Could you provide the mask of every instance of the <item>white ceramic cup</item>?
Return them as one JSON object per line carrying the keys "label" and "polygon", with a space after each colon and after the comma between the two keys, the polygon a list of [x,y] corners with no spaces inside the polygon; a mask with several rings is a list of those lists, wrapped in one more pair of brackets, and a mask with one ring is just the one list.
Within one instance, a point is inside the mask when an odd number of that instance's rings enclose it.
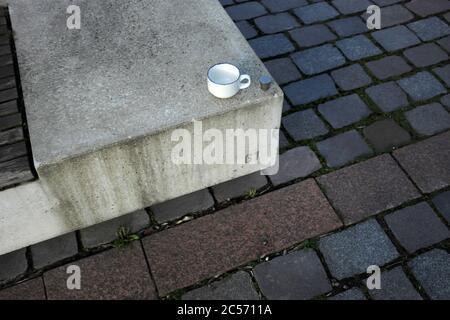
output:
{"label": "white ceramic cup", "polygon": [[209,92],[213,95],[219,98],[229,98],[237,94],[241,89],[245,89],[249,87],[251,83],[250,75],[245,74],[241,74],[240,70],[235,66],[231,64],[227,63],[220,63],[213,66],[209,69],[207,73],[208,87]]}

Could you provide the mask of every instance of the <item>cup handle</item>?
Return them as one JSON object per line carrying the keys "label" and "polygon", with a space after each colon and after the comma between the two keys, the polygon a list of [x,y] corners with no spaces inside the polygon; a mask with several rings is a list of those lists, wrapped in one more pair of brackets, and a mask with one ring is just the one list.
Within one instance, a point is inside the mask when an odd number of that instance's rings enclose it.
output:
{"label": "cup handle", "polygon": [[[244,74],[240,76],[239,80],[240,84],[240,88],[241,90],[244,89],[248,88],[251,84],[251,79],[249,75],[245,74]],[[244,80],[248,80],[247,82],[243,83]]]}

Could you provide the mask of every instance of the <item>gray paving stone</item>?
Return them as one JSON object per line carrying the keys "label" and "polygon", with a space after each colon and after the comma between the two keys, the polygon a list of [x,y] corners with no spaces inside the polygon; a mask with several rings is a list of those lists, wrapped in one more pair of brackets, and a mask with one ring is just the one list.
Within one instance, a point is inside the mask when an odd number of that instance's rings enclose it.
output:
{"label": "gray paving stone", "polygon": [[117,239],[117,233],[120,227],[125,227],[130,233],[135,233],[149,226],[150,223],[149,216],[145,210],[140,210],[117,218],[80,230],[81,239],[82,243],[85,248],[91,248],[105,244]]}
{"label": "gray paving stone", "polygon": [[195,289],[181,296],[183,300],[259,300],[258,294],[253,286],[252,280],[248,273],[240,271],[224,279],[212,283],[197,289]]}
{"label": "gray paving stone", "polygon": [[403,90],[407,92],[410,97],[415,101],[426,100],[430,99],[438,95],[445,93],[446,91],[442,84],[432,75],[428,72],[424,71],[415,74],[415,75],[399,80],[397,82]]}
{"label": "gray paving stone", "polygon": [[341,37],[345,37],[362,33],[367,32],[368,30],[366,25],[360,17],[353,16],[355,17],[349,17],[343,18],[329,22],[328,26]]}
{"label": "gray paving stone", "polygon": [[450,232],[444,224],[440,220],[429,205],[422,201],[421,203],[398,210],[386,216],[385,219],[390,229],[401,244],[409,253],[413,253],[419,249],[427,247],[450,237]]}
{"label": "gray paving stone", "polygon": [[450,34],[450,27],[443,21],[437,17],[431,17],[429,18],[413,22],[406,25],[417,34],[420,39],[424,41],[428,41],[442,37]]}
{"label": "gray paving stone", "polygon": [[[401,5],[393,5],[386,7],[382,8],[381,13],[382,16],[381,21],[381,27],[382,29],[405,23],[413,19],[414,19],[414,15],[407,9]],[[366,22],[368,15],[366,12],[363,16]]]}
{"label": "gray paving stone", "polygon": [[313,25],[311,26],[307,26],[293,30],[289,32],[293,40],[301,47],[309,47],[314,46],[335,40],[336,36],[324,25]]}
{"label": "gray paving stone", "polygon": [[417,67],[424,67],[428,66],[433,65],[446,60],[449,58],[446,52],[439,48],[436,44],[430,43],[409,49],[404,52],[405,57],[410,61]]}
{"label": "gray paving stone", "polygon": [[294,51],[295,49],[293,45],[285,35],[281,34],[276,34],[274,35],[269,35],[256,38],[249,40],[249,43],[255,52],[261,59],[273,57]]}
{"label": "gray paving stone", "polygon": [[301,20],[303,23],[308,24],[331,19],[339,15],[339,14],[332,6],[325,2],[321,2],[306,6],[295,9],[294,12]]}
{"label": "gray paving stone", "polygon": [[433,135],[437,133],[441,132],[450,128],[450,114],[438,103],[427,104],[429,105],[420,106],[405,113],[405,116],[411,126],[419,135],[426,136]]}
{"label": "gray paving stone", "polygon": [[0,255],[0,283],[9,281],[26,272],[28,265],[26,257],[26,249],[21,249],[4,255]]}
{"label": "gray paving stone", "polygon": [[301,111],[294,113],[282,118],[282,123],[283,125],[294,140],[298,141],[303,140],[314,138],[328,133],[328,130],[325,125],[322,121],[315,113],[311,108],[307,110]]}
{"label": "gray paving stone", "polygon": [[369,294],[376,300],[422,300],[422,299],[418,292],[414,288],[412,284],[406,276],[401,267],[397,267],[393,269],[381,273],[381,289],[377,289],[369,290]]}
{"label": "gray paving stone", "polygon": [[404,59],[398,56],[389,56],[378,60],[368,62],[366,65],[370,70],[374,76],[381,80],[384,80],[391,77],[400,75],[408,72],[413,69],[408,65]]}
{"label": "gray paving stone", "polygon": [[445,65],[447,66],[439,67],[432,70],[438,75],[438,77],[441,79],[445,82],[448,87],[450,87],[450,65]]}
{"label": "gray paving stone", "polygon": [[413,259],[409,264],[413,273],[432,300],[450,300],[450,254],[440,249],[435,249]]}
{"label": "gray paving stone", "polygon": [[384,112],[390,112],[398,109],[404,107],[408,106],[408,101],[406,93],[403,91],[401,89],[395,82],[391,81],[392,82],[388,82],[368,88],[365,91],[369,96],[374,103]]}
{"label": "gray paving stone", "polygon": [[249,190],[253,189],[257,190],[267,185],[268,183],[266,177],[259,172],[251,174],[216,185],[212,187],[214,195],[219,203],[241,196],[245,195]]}
{"label": "gray paving stone", "polygon": [[339,211],[346,225],[354,223],[370,216],[395,207],[403,203],[419,197],[419,193],[391,156],[389,154],[385,154],[350,166],[319,177],[317,180],[334,206],[335,209]]}
{"label": "gray paving stone", "polygon": [[413,1],[407,3],[406,5],[408,9],[409,9],[418,15],[422,16],[422,17],[446,11],[450,9],[450,4],[448,0],[429,0],[425,1],[421,0],[411,0]]}
{"label": "gray paving stone", "polygon": [[345,64],[346,60],[339,51],[335,47],[330,44],[326,44],[319,47],[308,49],[290,55],[295,63],[304,74],[311,75],[317,74],[340,66]]}
{"label": "gray paving stone", "polygon": [[367,106],[360,98],[356,93],[351,95],[342,97],[319,105],[318,110],[332,126],[333,128],[338,129],[357,122],[370,115],[371,113],[370,109]]}
{"label": "gray paving stone", "polygon": [[268,11],[275,12],[280,12],[299,7],[309,4],[306,0],[262,0],[262,4],[270,10]]}
{"label": "gray paving stone", "polygon": [[338,279],[346,278],[366,272],[368,266],[373,265],[383,266],[398,257],[399,254],[381,227],[375,220],[372,219],[365,222],[361,223],[337,233],[329,235],[319,240],[319,248],[332,275]]}
{"label": "gray paving stone", "polygon": [[211,195],[207,189],[203,189],[162,203],[155,205],[150,208],[153,213],[155,218],[159,223],[166,222],[170,220],[174,220],[183,216],[190,213],[197,213],[208,209],[214,206],[214,201]]}
{"label": "gray paving stone", "polygon": [[372,151],[355,129],[347,132],[337,135],[317,143],[317,147],[319,151],[326,160],[328,167],[339,167],[352,161],[361,156],[371,154]]}
{"label": "gray paving stone", "polygon": [[372,33],[372,37],[387,51],[391,52],[406,48],[420,43],[420,41],[414,33],[404,26],[402,24],[401,26],[397,26],[386,29],[379,30]]}
{"label": "gray paving stone", "polygon": [[330,76],[326,74],[323,74],[318,76],[296,82],[288,85],[284,88],[284,92],[292,104],[297,105],[305,104],[324,98],[331,96],[336,95],[338,92],[333,81]]}
{"label": "gray paving stone", "polygon": [[259,3],[255,1],[251,1],[245,3],[239,4],[232,6],[230,6],[225,9],[230,16],[234,21],[245,20],[250,19],[266,14],[267,10]]}
{"label": "gray paving stone", "polygon": [[448,37],[445,37],[437,41],[438,44],[448,52],[450,52],[450,36],[446,36]]}
{"label": "gray paving stone", "polygon": [[381,54],[383,52],[373,44],[366,36],[362,35],[358,35],[351,38],[344,39],[336,42],[336,46],[341,50],[348,59],[354,61]]}
{"label": "gray paving stone", "polygon": [[368,7],[373,4],[371,1],[365,0],[333,0],[332,3],[341,13],[346,15],[367,10]]}
{"label": "gray paving stone", "polygon": [[258,34],[256,30],[248,21],[244,20],[244,21],[237,22],[236,25],[247,40],[248,39],[255,37]]}
{"label": "gray paving stone", "polygon": [[320,169],[321,167],[320,162],[312,150],[308,147],[296,147],[298,148],[291,149],[283,153],[279,158],[279,170],[277,174],[269,177],[272,182],[275,186],[291,181],[298,178],[302,178],[307,176]]}
{"label": "gray paving stone", "polygon": [[270,15],[266,15],[258,18],[254,20],[255,24],[263,33],[270,34],[284,31],[292,29],[299,26],[295,18],[288,13],[284,12],[285,13],[281,13]]}
{"label": "gray paving stone", "polygon": [[39,269],[50,265],[54,263],[73,256],[78,253],[78,247],[75,233],[72,232],[31,246],[31,250],[34,269]]}
{"label": "gray paving stone", "polygon": [[394,120],[390,119],[383,119],[385,120],[378,121],[370,125],[363,129],[364,134],[374,148],[376,152],[390,152],[395,148],[403,145],[410,141],[411,137],[409,133],[404,129],[397,124]]}
{"label": "gray paving stone", "polygon": [[352,288],[329,298],[328,300],[335,300],[339,301],[344,300],[367,300],[366,298],[360,289],[356,288]]}
{"label": "gray paving stone", "polygon": [[355,89],[369,85],[372,81],[371,79],[364,70],[359,64],[353,64],[353,65],[342,68],[331,72],[331,75],[340,88],[344,90],[351,90]]}
{"label": "gray paving stone", "polygon": [[446,95],[442,97],[440,101],[442,105],[444,105],[450,113],[450,94],[448,95]]}
{"label": "gray paving stone", "polygon": [[292,61],[288,58],[278,58],[280,59],[275,59],[264,62],[265,65],[268,70],[279,85],[287,84],[286,83],[298,80],[301,78],[301,75],[297,68]]}
{"label": "gray paving stone", "polygon": [[332,289],[323,267],[316,253],[312,249],[308,249],[290,253],[286,255],[275,258],[273,260],[259,264],[254,269],[255,277],[263,294],[269,299],[274,300],[299,300],[310,299],[327,292]]}
{"label": "gray paving stone", "polygon": [[441,193],[437,195],[432,199],[433,203],[437,209],[447,221],[450,225],[450,191],[446,191]]}
{"label": "gray paving stone", "polygon": [[393,153],[396,159],[420,189],[423,193],[428,193],[450,186],[450,157],[449,149],[450,151],[450,132],[446,132],[433,137],[397,150]]}

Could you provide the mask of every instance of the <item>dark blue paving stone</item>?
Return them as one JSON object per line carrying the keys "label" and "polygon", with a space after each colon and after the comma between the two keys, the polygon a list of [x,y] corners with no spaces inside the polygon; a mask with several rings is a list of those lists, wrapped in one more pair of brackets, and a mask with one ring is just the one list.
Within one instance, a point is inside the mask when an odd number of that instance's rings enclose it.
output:
{"label": "dark blue paving stone", "polygon": [[439,63],[446,60],[449,58],[446,52],[444,51],[437,45],[432,43],[428,43],[423,45],[408,49],[404,53],[405,57],[417,67],[425,67]]}
{"label": "dark blue paving stone", "polygon": [[450,94],[448,95],[446,95],[442,97],[440,101],[442,105],[444,105],[450,112]]}
{"label": "dark blue paving stone", "polygon": [[246,21],[241,21],[236,23],[237,26],[246,39],[249,39],[255,37],[257,34],[257,32],[255,28]]}
{"label": "dark blue paving stone", "polygon": [[423,41],[428,41],[442,37],[450,34],[450,27],[443,21],[436,17],[429,18],[413,22],[407,25],[410,29],[414,31]]}
{"label": "dark blue paving stone", "polygon": [[437,249],[433,249],[433,250],[418,256],[408,263],[414,275],[431,299],[436,300],[450,300],[450,254],[449,254],[443,250]]}
{"label": "dark blue paving stone", "polygon": [[368,88],[365,91],[369,96],[374,103],[384,112],[390,112],[406,106],[408,105],[408,101],[406,93],[394,82],[388,82]]}
{"label": "dark blue paving stone", "polygon": [[319,3],[313,4],[295,9],[294,12],[301,20],[303,23],[308,24],[331,19],[339,15],[339,14],[332,6],[325,2],[321,2]]}
{"label": "dark blue paving stone", "polygon": [[309,47],[314,46],[335,40],[336,36],[324,25],[313,25],[311,26],[307,26],[293,30],[289,32],[293,40],[301,47]]}
{"label": "dark blue paving stone", "polygon": [[277,34],[273,35],[269,35],[256,38],[249,41],[249,43],[253,49],[256,53],[261,59],[268,58],[287,53],[294,51],[295,49],[292,43],[282,34]]}
{"label": "dark blue paving stone", "polygon": [[386,50],[390,52],[395,51],[419,44],[420,42],[419,38],[411,31],[407,28],[402,25],[401,26],[397,26],[387,29],[383,29],[372,33],[372,37]]}
{"label": "dark blue paving stone", "polygon": [[352,288],[336,295],[328,299],[329,300],[335,300],[339,301],[346,300],[367,300],[361,290],[357,288]]}
{"label": "dark blue paving stone", "polygon": [[411,126],[419,135],[426,136],[433,135],[440,132],[444,131],[450,128],[450,114],[438,103],[427,104],[429,105],[420,106],[405,113],[405,116]]}
{"label": "dark blue paving stone", "polygon": [[323,104],[319,105],[318,110],[333,127],[333,128],[338,129],[359,121],[371,114],[370,110],[367,106],[360,98],[357,94],[353,94],[348,96],[343,97],[327,102]]}
{"label": "dark blue paving stone", "polygon": [[328,167],[338,167],[350,162],[361,156],[370,154],[373,152],[356,130],[352,130],[347,132],[337,135],[317,143],[317,147],[319,151],[326,160]]}
{"label": "dark blue paving stone", "polygon": [[311,249],[293,252],[283,256],[277,257],[270,261],[259,264],[254,269],[255,277],[262,292],[268,299],[279,300],[299,300],[310,299],[327,292],[332,289],[323,267],[316,253]]}
{"label": "dark blue paving stone", "polygon": [[266,7],[272,12],[280,12],[299,7],[307,5],[309,3],[305,0],[261,0],[262,4]]}
{"label": "dark blue paving stone", "polygon": [[233,0],[219,0],[219,1],[223,7],[224,6],[234,4]]}
{"label": "dark blue paving stone", "polygon": [[320,162],[312,150],[308,147],[296,147],[298,148],[291,149],[285,152],[280,156],[279,161],[279,170],[277,174],[269,176],[271,181],[272,181],[273,185],[277,186],[284,183],[292,181],[292,180],[305,177],[322,168]]}
{"label": "dark blue paving stone", "polygon": [[197,289],[195,289],[181,296],[183,300],[258,300],[259,296],[254,287],[251,278],[247,272],[240,271],[224,279],[212,283]]}
{"label": "dark blue paving stone", "polygon": [[236,21],[250,19],[266,14],[267,10],[259,3],[255,1],[250,1],[252,2],[248,2],[227,7],[226,10],[232,19]]}
{"label": "dark blue paving stone", "polygon": [[[395,5],[391,6],[382,8],[381,13],[382,18],[381,19],[381,28],[384,29],[396,25],[403,24],[413,19],[414,19],[414,15],[407,9],[401,5]],[[369,15],[365,12],[363,15],[364,20],[366,21]]]}
{"label": "dark blue paving stone", "polygon": [[291,106],[286,99],[284,99],[283,104],[282,111],[283,113],[291,109]]}
{"label": "dark blue paving stone", "polygon": [[203,189],[162,203],[152,206],[151,209],[154,215],[156,220],[161,223],[179,218],[187,214],[192,213],[198,213],[202,211],[206,210],[214,206],[214,201],[211,195],[207,189]]}
{"label": "dark blue paving stone", "polygon": [[404,1],[402,0],[372,0],[372,2],[373,2],[377,5],[381,7],[390,5]]}
{"label": "dark blue paving stone", "polygon": [[301,78],[301,75],[297,68],[291,60],[290,58],[282,58],[278,59],[271,60],[264,62],[266,67],[272,76],[279,85],[282,85],[286,83],[298,80]]}
{"label": "dark blue paving stone", "polygon": [[322,121],[315,113],[312,108],[304,111],[300,111],[289,115],[282,118],[282,123],[285,128],[291,136],[294,139],[298,141],[303,140],[314,138],[328,133],[328,130],[325,125]]}
{"label": "dark blue paving stone", "polygon": [[363,11],[366,11],[369,6],[373,4],[371,1],[367,0],[333,0],[332,3],[341,13],[345,15]]}
{"label": "dark blue paving stone", "polygon": [[385,119],[376,122],[364,128],[363,131],[364,135],[366,138],[374,148],[376,152],[389,152],[396,148],[405,144],[411,140],[410,134],[393,120],[391,119]]}
{"label": "dark blue paving stone", "polygon": [[436,73],[440,79],[442,79],[446,84],[446,85],[450,87],[450,65],[446,65],[446,66],[433,69],[434,73]]}
{"label": "dark blue paving stone", "polygon": [[36,244],[31,246],[31,250],[34,269],[39,269],[45,267],[54,263],[73,256],[78,253],[78,246],[76,236],[74,232]]}
{"label": "dark blue paving stone", "polygon": [[425,0],[427,1],[419,0],[413,0],[405,4],[409,9],[418,15],[424,17],[430,15],[432,15],[446,11],[450,9],[450,2],[447,0]]}
{"label": "dark blue paving stone", "polygon": [[241,196],[244,196],[249,190],[253,189],[257,190],[263,187],[268,184],[266,177],[259,172],[251,174],[216,185],[212,187],[214,195],[219,203]]}
{"label": "dark blue paving stone", "polygon": [[420,72],[412,76],[402,79],[397,82],[404,91],[406,91],[411,98],[416,101],[427,100],[432,98],[438,95],[445,93],[446,91],[442,84],[432,75],[428,72]]}
{"label": "dark blue paving stone", "polygon": [[384,80],[391,77],[400,75],[408,72],[413,69],[408,65],[404,59],[398,56],[389,56],[378,60],[368,62],[366,65],[370,70],[373,75],[379,79]]}
{"label": "dark blue paving stone", "polygon": [[284,133],[280,131],[279,138],[279,149],[283,149],[287,147],[288,145],[289,147],[289,142]]}
{"label": "dark blue paving stone", "polygon": [[433,203],[437,209],[447,221],[449,224],[450,222],[450,191],[446,191],[437,195],[432,199]]}
{"label": "dark blue paving stone", "polygon": [[429,205],[422,201],[421,203],[401,209],[390,214],[385,217],[387,224],[401,244],[409,253],[413,253],[419,249],[427,247],[450,237],[450,232],[444,224],[440,220]]}
{"label": "dark blue paving stone", "polygon": [[270,15],[266,15],[258,18],[254,21],[256,26],[264,33],[269,34],[280,32],[292,29],[299,26],[295,18],[288,13],[280,13],[278,14]]}
{"label": "dark blue paving stone", "polygon": [[332,29],[335,32],[341,37],[345,37],[366,32],[368,31],[366,24],[360,17],[349,17],[336,20],[329,22],[328,24]]}
{"label": "dark blue paving stone", "polygon": [[401,267],[397,267],[393,269],[381,273],[381,289],[375,289],[369,290],[369,294],[376,300],[422,300],[422,299],[418,292],[414,288],[414,287],[410,281],[406,276]]}
{"label": "dark blue paving stone", "polygon": [[330,76],[325,74],[296,82],[288,85],[284,88],[284,92],[293,105],[298,105],[305,104],[324,98],[331,96],[336,95],[338,92],[334,83]]}
{"label": "dark blue paving stone", "polygon": [[448,52],[450,52],[450,36],[448,36],[446,37],[441,39],[436,42],[444,49]]}
{"label": "dark blue paving stone", "polygon": [[381,54],[383,52],[373,44],[366,36],[362,35],[358,35],[351,38],[344,39],[336,42],[336,46],[342,51],[348,59],[354,61]]}
{"label": "dark blue paving stone", "polygon": [[13,279],[22,274],[26,272],[28,266],[25,249],[21,249],[4,255],[0,255],[0,283],[6,282]]}
{"label": "dark blue paving stone", "polygon": [[334,70],[331,74],[333,78],[340,88],[344,90],[351,90],[355,89],[369,85],[372,81],[371,79],[364,70],[359,64],[353,64],[353,65],[336,70]]}
{"label": "dark blue paving stone", "polygon": [[339,232],[320,239],[319,244],[319,249],[323,255],[332,275],[338,279],[348,278],[357,274],[366,273],[368,266],[373,265],[383,266],[398,257],[398,252],[380,226],[375,220],[372,219]]}
{"label": "dark blue paving stone", "polygon": [[299,68],[304,74],[311,75],[323,72],[340,66],[345,64],[346,60],[339,51],[335,47],[330,44],[327,44],[322,46],[310,49],[307,49],[300,52],[295,53],[291,56],[293,60]]}

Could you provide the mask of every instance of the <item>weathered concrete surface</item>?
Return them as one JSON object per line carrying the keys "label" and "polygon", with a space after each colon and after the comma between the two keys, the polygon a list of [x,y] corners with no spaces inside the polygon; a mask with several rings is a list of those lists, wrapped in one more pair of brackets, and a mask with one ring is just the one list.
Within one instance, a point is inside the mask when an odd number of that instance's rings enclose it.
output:
{"label": "weathered concrete surface", "polygon": [[[283,95],[279,87],[275,85],[265,93],[257,87],[257,79],[267,71],[218,2],[207,0],[152,0],[108,1],[96,0],[80,2],[81,16],[81,30],[66,29],[67,7],[74,2],[67,0],[18,0],[9,4],[16,45],[35,166],[48,198],[59,200],[55,211],[61,216],[67,230],[78,226],[98,223],[144,207],[260,170],[265,166],[233,165],[175,165],[170,158],[175,142],[171,142],[172,128],[185,128],[193,132],[192,120],[203,120],[203,128],[233,129],[262,128],[279,128]],[[206,74],[209,65],[223,61],[231,61],[252,77],[253,85],[229,100],[220,100],[207,93]]]}

